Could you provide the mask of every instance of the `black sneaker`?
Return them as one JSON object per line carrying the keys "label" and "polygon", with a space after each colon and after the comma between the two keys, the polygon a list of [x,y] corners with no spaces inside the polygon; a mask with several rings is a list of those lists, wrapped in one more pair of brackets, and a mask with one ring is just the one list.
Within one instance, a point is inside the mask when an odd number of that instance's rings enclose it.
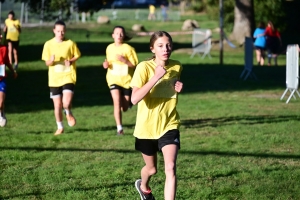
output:
{"label": "black sneaker", "polygon": [[144,194],[140,188],[141,183],[141,179],[138,179],[137,181],[136,179],[135,186],[140,195],[141,199],[142,200],[155,200],[154,196],[153,195],[151,191],[149,194]]}

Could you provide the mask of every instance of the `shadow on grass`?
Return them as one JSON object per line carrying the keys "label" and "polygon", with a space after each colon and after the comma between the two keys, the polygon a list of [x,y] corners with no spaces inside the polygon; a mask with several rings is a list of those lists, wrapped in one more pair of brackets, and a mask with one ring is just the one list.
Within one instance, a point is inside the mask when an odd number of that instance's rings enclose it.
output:
{"label": "shadow on grass", "polygon": [[189,119],[181,120],[181,125],[187,128],[199,128],[208,126],[215,127],[236,124],[238,121],[238,124],[251,125],[257,124],[274,123],[284,122],[292,120],[299,120],[300,116],[296,115],[282,116],[267,115],[263,115],[261,116],[240,116],[228,117],[214,118],[194,119]]}
{"label": "shadow on grass", "polygon": [[[93,128],[77,128],[65,130],[65,131],[67,134],[71,134],[77,132],[97,132],[97,135],[100,131],[102,135],[103,133],[104,135],[103,131],[116,131],[116,126],[101,126],[103,127]],[[37,135],[41,134],[45,134],[49,133],[53,134],[53,130],[51,129],[47,130],[43,129],[44,130],[32,131],[26,131],[27,134],[37,134]],[[122,126],[127,129],[134,129],[135,125],[136,124],[123,124]],[[124,136],[128,136],[132,137],[132,135],[125,134]],[[13,133],[9,133],[10,135]],[[112,134],[110,133],[109,133],[107,134]],[[4,135],[3,133],[2,135]]]}
{"label": "shadow on grass", "polygon": [[[282,93],[285,89],[285,67],[255,67],[254,71],[259,79],[243,81],[239,78],[244,66],[236,65],[226,65],[222,66],[214,64],[188,64],[184,66],[181,78],[184,84],[184,89],[183,94],[192,93],[213,92],[224,92],[262,90],[270,90],[282,88]],[[17,80],[8,79],[8,88],[6,104],[6,111],[12,113],[33,112],[41,110],[46,110],[53,109],[53,105],[52,101],[49,97],[48,78],[48,74],[47,70],[36,70],[34,71],[19,71],[19,76]],[[73,103],[74,107],[96,106],[107,105],[112,105],[112,101],[106,81],[106,71],[94,66],[84,66],[77,69],[77,81],[75,89],[75,94]]]}
{"label": "shadow on grass", "polygon": [[[106,48],[111,42],[77,42],[78,48],[80,49],[82,56],[102,56],[106,54]],[[38,61],[41,60],[41,56],[43,49],[43,44],[33,44],[29,45],[21,45],[19,48],[19,60],[22,62]],[[151,52],[149,47],[149,43],[128,42],[132,47],[134,47],[137,53],[141,53],[145,52],[150,54],[151,56]],[[173,50],[181,49],[182,48],[191,48],[191,44],[189,43],[176,43],[176,42],[172,45],[174,45],[174,49]],[[30,54],[28,54],[28,49],[30,49]]]}
{"label": "shadow on grass", "polygon": [[[110,183],[104,183],[104,185],[101,185],[97,184],[97,186],[91,187],[76,187],[60,189],[58,187],[55,191],[49,192],[42,192],[38,191],[22,194],[13,195],[3,196],[0,193],[0,199],[3,200],[1,199],[19,198],[25,197],[30,198],[28,197],[34,196],[35,198],[33,199],[42,199],[42,196],[47,194],[51,194],[53,192],[65,192],[65,193],[71,190],[74,191],[91,191],[91,190],[95,191],[101,189],[114,188],[126,185],[124,186],[132,185],[132,182],[124,183],[125,182],[121,182],[119,183],[114,183],[108,184]],[[114,196],[111,194],[109,198],[114,200]],[[108,194],[110,194],[109,192]]]}
{"label": "shadow on grass", "polygon": [[[290,159],[300,159],[300,155],[283,154],[261,153],[236,152],[236,151],[231,152],[229,151],[190,151],[180,150],[180,154],[187,155],[203,155],[201,156],[213,155],[231,157],[248,157],[269,158]],[[119,153],[123,154],[126,153],[131,153],[135,154],[140,153],[135,150],[121,149],[95,149],[89,148],[91,149],[85,148],[62,148],[40,147],[10,147],[0,146],[0,150],[25,151],[33,151],[40,152],[45,151],[49,151],[76,152],[106,152]]]}

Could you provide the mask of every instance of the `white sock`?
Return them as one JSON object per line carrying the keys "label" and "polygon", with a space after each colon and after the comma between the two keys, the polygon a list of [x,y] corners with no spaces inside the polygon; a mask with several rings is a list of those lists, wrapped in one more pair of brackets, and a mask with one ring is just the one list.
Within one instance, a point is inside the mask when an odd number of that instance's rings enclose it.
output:
{"label": "white sock", "polygon": [[70,110],[66,109],[65,110],[65,114],[68,115],[71,113]]}
{"label": "white sock", "polygon": [[59,129],[63,129],[63,122],[56,122],[57,124],[57,128]]}
{"label": "white sock", "polygon": [[117,125],[117,131],[123,130],[122,125]]}

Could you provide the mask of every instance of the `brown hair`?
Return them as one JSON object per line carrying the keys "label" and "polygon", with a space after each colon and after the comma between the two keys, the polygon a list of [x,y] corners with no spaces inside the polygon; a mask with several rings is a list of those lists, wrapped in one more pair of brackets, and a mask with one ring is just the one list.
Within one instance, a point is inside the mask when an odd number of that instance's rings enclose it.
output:
{"label": "brown hair", "polygon": [[61,25],[65,27],[66,29],[66,24],[63,22],[65,21],[59,20],[55,22],[54,27],[55,29],[56,25]]}
{"label": "brown hair", "polygon": [[272,22],[270,21],[268,21],[268,23],[271,27],[272,32],[275,32],[275,28]]}
{"label": "brown hair", "polygon": [[8,15],[12,15],[13,17],[14,18],[15,18],[15,14],[14,11],[10,10],[12,11],[9,11]]}
{"label": "brown hair", "polygon": [[[170,39],[171,44],[173,43],[172,38],[169,33],[168,33],[165,31],[159,31],[155,32],[151,35],[150,40],[150,49],[153,48],[155,41],[159,38],[164,36],[168,37],[169,41]],[[153,59],[154,57],[155,59],[155,55],[153,55],[152,58],[148,59],[149,60]]]}
{"label": "brown hair", "polygon": [[164,36],[168,37],[172,44],[172,38],[169,33],[168,33],[164,31],[158,31],[156,32],[155,32],[151,35],[150,40],[150,47],[153,47],[154,44],[157,39]]}
{"label": "brown hair", "polygon": [[265,28],[265,23],[261,21],[260,23],[259,21],[258,27],[261,28]]}
{"label": "brown hair", "polygon": [[122,30],[124,34],[123,42],[124,42],[128,41],[132,39],[132,37],[127,34],[124,27],[122,26],[115,26],[113,29],[113,33],[115,29],[118,28],[122,29]]}

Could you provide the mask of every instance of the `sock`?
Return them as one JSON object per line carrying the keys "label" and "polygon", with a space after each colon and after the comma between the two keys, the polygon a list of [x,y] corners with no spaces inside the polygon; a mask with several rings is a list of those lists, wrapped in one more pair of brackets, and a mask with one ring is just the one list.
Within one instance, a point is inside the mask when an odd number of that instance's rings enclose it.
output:
{"label": "sock", "polygon": [[268,63],[271,63],[272,55],[270,54],[268,54]]}
{"label": "sock", "polygon": [[56,122],[57,124],[57,128],[59,129],[63,129],[63,123],[61,122]]}
{"label": "sock", "polygon": [[117,125],[117,131],[123,130],[122,125]]}
{"label": "sock", "polygon": [[150,188],[148,189],[146,190],[148,191],[144,191],[140,186],[141,191],[145,194],[147,195],[151,193],[152,192]]}
{"label": "sock", "polygon": [[70,110],[66,109],[65,110],[65,114],[68,115],[71,113]]}

